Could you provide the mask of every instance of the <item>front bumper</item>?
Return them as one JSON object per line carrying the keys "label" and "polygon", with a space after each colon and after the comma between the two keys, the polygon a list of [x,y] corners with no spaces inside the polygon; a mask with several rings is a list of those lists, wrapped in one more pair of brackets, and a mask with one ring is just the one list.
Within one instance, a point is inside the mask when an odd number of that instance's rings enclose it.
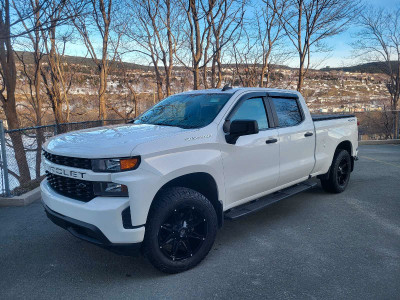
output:
{"label": "front bumper", "polygon": [[65,229],[69,232],[76,237],[96,245],[114,252],[120,254],[127,255],[131,255],[136,253],[139,248],[140,250],[141,243],[123,244],[119,244],[111,243],[103,233],[96,226],[71,218],[60,214],[52,210],[44,204],[44,207],[47,217],[55,224]]}
{"label": "front bumper", "polygon": [[[88,202],[84,202],[63,196],[51,189],[46,179],[41,182],[42,201],[45,207],[50,211],[55,213],[58,220],[62,215],[64,222],[58,221],[56,224],[68,230],[75,235],[81,238],[84,238],[78,233],[87,232],[86,228],[95,233],[95,240],[101,244],[105,245],[124,244],[132,244],[141,243],[144,237],[145,229],[144,225],[138,226],[134,226],[130,229],[124,228],[122,218],[122,213],[129,205],[129,198],[121,197],[97,197]],[[69,222],[73,220],[74,227],[65,225],[65,217]],[[75,228],[82,228],[86,230],[80,231]],[[89,239],[85,238],[88,242],[94,242]],[[80,225],[87,224],[84,226]],[[100,231],[101,235],[98,234]]]}

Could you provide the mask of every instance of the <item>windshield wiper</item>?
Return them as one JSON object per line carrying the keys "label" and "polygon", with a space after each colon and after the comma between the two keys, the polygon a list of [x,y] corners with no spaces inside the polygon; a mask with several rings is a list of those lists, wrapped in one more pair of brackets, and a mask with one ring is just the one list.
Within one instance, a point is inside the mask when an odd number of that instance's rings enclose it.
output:
{"label": "windshield wiper", "polygon": [[164,123],[149,123],[149,124],[161,126],[176,127],[182,128],[181,126],[177,125],[170,124]]}

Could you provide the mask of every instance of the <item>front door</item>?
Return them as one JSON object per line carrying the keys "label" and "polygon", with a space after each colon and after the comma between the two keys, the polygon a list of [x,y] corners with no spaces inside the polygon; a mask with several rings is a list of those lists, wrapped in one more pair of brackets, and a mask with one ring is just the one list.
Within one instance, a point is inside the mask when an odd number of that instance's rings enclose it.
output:
{"label": "front door", "polygon": [[276,187],[279,175],[279,155],[278,130],[271,128],[266,109],[266,98],[261,96],[245,99],[240,99],[238,103],[239,106],[234,108],[234,113],[229,117],[230,121],[243,119],[244,120],[256,120],[259,128],[259,133],[239,137],[235,144],[225,144],[221,147],[222,153],[225,179],[226,197],[226,202],[225,204],[227,208],[235,206],[235,203],[247,201],[257,197]]}

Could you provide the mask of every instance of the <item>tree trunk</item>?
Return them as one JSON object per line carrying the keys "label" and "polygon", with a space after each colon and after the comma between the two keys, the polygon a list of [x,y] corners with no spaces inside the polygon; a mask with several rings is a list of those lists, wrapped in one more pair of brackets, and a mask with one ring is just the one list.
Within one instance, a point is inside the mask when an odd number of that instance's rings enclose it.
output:
{"label": "tree trunk", "polygon": [[173,58],[175,51],[175,47],[174,45],[172,32],[171,25],[171,21],[170,17],[171,13],[171,2],[172,1],[168,0],[166,1],[167,11],[167,32],[168,44],[169,62],[168,67],[166,73],[166,91],[167,97],[171,95],[171,82],[173,63]]}
{"label": "tree trunk", "polygon": [[[36,57],[37,61],[37,63],[35,75],[35,86],[36,108],[36,126],[41,126],[42,124],[42,101],[40,95],[41,94],[40,87],[40,81],[41,73],[40,75],[41,64],[40,57]],[[35,179],[40,177],[41,153],[42,155],[42,145],[44,142],[44,138],[43,133],[41,129],[37,129],[36,132],[36,141],[37,145],[36,152],[35,175]],[[38,52],[36,56],[40,55]]]}
{"label": "tree trunk", "polygon": [[[0,92],[0,96],[9,129],[19,129],[19,124],[16,108],[15,90],[16,86],[17,74],[13,48],[10,33],[10,4],[8,0],[3,2],[2,11],[0,18],[0,57],[2,85],[3,86]],[[15,157],[19,172],[19,179],[20,185],[30,181],[31,179],[22,138],[20,131],[10,134],[11,141],[14,149]]]}
{"label": "tree trunk", "polygon": [[194,90],[198,90],[199,88],[199,70],[198,65],[195,65],[192,72],[193,72],[193,88]]}
{"label": "tree trunk", "polygon": [[211,74],[211,87],[214,88],[216,87],[216,62],[215,55],[212,59]]}
{"label": "tree trunk", "polygon": [[304,62],[300,62],[300,66],[299,71],[298,78],[297,91],[300,92],[301,92],[303,86],[304,80]]}
{"label": "tree trunk", "polygon": [[203,68],[203,81],[204,89],[208,89],[208,85],[207,76],[208,69],[206,65]]}
{"label": "tree trunk", "polygon": [[106,102],[105,96],[107,85],[107,72],[106,68],[104,64],[103,64],[99,67],[100,69],[100,75],[99,94],[99,120],[105,120],[107,119]]}
{"label": "tree trunk", "polygon": [[[10,136],[13,147],[15,159],[17,163],[18,168],[20,177],[19,178],[19,182],[21,185],[30,181],[31,179],[29,168],[27,161],[24,147],[21,132],[10,133]],[[15,103],[15,97],[14,93],[10,93],[7,96],[7,100],[3,104],[3,109],[7,119],[8,129],[18,129],[19,125]]]}
{"label": "tree trunk", "polygon": [[135,113],[134,118],[137,118],[139,114],[138,113],[138,106],[139,108],[138,103],[138,99],[135,95],[134,97],[134,105]]}
{"label": "tree trunk", "polygon": [[263,79],[264,79],[267,67],[264,63],[261,70],[260,78],[259,87],[264,87],[264,84]]}
{"label": "tree trunk", "polygon": [[269,85],[270,79],[270,71],[269,66],[267,70],[267,75],[266,82],[264,86],[266,89]]}
{"label": "tree trunk", "polygon": [[[218,70],[218,74],[216,88],[220,88],[222,84],[222,65],[220,61],[220,59],[218,59],[217,62]],[[232,84],[233,86],[233,83]]]}
{"label": "tree trunk", "polygon": [[167,97],[171,95],[171,79],[172,71],[172,67],[168,67],[166,70],[165,82],[166,88],[165,86],[166,95]]}
{"label": "tree trunk", "polygon": [[160,101],[163,99],[162,83],[163,82],[157,81],[157,100]]}

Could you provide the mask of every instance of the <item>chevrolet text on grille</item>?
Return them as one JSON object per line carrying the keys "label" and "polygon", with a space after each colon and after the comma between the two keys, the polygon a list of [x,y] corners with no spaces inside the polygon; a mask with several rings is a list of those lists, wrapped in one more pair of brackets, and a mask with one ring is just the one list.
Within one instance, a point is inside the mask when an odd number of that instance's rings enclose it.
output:
{"label": "chevrolet text on grille", "polygon": [[60,168],[46,165],[46,169],[50,172],[56,174],[65,176],[69,177],[78,178],[84,178],[84,175],[87,173],[70,170],[67,170]]}

